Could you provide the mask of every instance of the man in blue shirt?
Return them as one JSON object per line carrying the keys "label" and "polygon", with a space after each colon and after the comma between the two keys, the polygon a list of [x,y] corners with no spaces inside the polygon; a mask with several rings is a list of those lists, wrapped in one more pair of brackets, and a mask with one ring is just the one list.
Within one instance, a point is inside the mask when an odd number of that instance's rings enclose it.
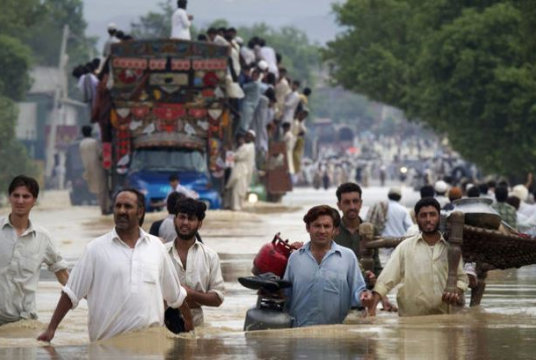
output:
{"label": "man in blue shirt", "polygon": [[366,288],[355,254],[350,249],[337,245],[333,240],[341,221],[338,211],[326,205],[312,207],[305,216],[306,229],[310,236],[310,241],[290,256],[284,279],[291,282],[293,286],[285,292],[288,299],[287,306],[291,315],[294,319],[294,327],[329,324],[339,324],[343,322],[352,306],[367,306],[372,300],[372,295]]}

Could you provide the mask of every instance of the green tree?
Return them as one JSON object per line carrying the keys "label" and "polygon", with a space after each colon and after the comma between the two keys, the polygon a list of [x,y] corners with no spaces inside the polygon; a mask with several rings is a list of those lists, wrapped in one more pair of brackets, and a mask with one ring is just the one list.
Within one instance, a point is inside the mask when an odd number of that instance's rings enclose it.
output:
{"label": "green tree", "polygon": [[151,39],[168,38],[171,33],[171,19],[175,10],[170,0],[166,2],[160,2],[158,5],[160,12],[149,12],[147,15],[141,16],[139,20],[131,23],[131,33],[134,38],[139,39]]}
{"label": "green tree", "polygon": [[18,101],[22,100],[25,96],[26,92],[29,88],[30,80],[28,72],[30,68],[31,60],[31,52],[29,48],[23,44],[17,39],[6,35],[0,34],[0,69],[4,69],[0,73],[0,96],[3,95],[13,100]]}
{"label": "green tree", "polygon": [[38,172],[34,163],[29,160],[26,149],[22,143],[15,138],[15,127],[18,114],[17,107],[13,100],[0,95],[0,145],[0,167],[3,171],[0,171],[0,187],[1,191],[5,191],[13,177],[22,174],[30,176],[37,176]]}
{"label": "green tree", "polygon": [[347,27],[347,31],[328,44],[324,56],[336,64],[334,78],[346,88],[366,95],[371,98],[400,108],[412,119],[417,119],[449,137],[452,145],[467,159],[476,163],[486,171],[518,176],[536,169],[536,138],[531,136],[531,130],[536,128],[536,72],[534,68],[534,44],[535,15],[534,2],[511,0],[453,0],[349,0],[334,8],[340,24]]}

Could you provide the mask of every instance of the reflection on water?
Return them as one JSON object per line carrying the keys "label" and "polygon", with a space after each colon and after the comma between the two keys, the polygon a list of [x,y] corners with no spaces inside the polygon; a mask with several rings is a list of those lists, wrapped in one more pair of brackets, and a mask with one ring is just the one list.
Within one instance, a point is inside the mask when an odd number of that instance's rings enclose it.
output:
{"label": "reflection on water", "polygon": [[308,328],[248,333],[200,334],[195,338],[175,338],[162,328],[155,328],[140,332],[127,334],[86,346],[74,347],[62,347],[16,348],[0,349],[0,358],[5,359],[172,359],[388,359],[436,359],[440,360],[461,359],[534,359],[536,320],[524,317],[487,314],[479,311],[470,311],[465,314],[401,319],[380,318],[360,324],[312,327]]}

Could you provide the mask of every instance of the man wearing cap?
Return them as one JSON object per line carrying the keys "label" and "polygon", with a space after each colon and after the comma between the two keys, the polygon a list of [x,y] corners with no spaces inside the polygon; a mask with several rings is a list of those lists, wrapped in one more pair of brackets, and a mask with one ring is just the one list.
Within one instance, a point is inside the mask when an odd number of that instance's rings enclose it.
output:
{"label": "man wearing cap", "polygon": [[226,187],[226,194],[227,204],[232,210],[237,211],[241,210],[243,201],[247,193],[248,187],[247,181],[248,175],[248,149],[245,142],[245,137],[241,132],[236,137],[237,144],[233,156],[234,162],[229,179],[227,180]]}
{"label": "man wearing cap", "polygon": [[187,0],[178,0],[177,4],[178,8],[174,13],[172,17],[172,24],[171,39],[187,40],[191,40],[190,28],[191,24],[191,20],[193,20],[193,16],[187,14],[186,10],[187,6]]}
{"label": "man wearing cap", "polygon": [[446,193],[448,189],[448,184],[444,181],[440,180],[435,183],[434,188],[436,194],[435,198],[439,203],[441,208],[442,208],[449,203],[449,199],[446,197]]}
{"label": "man wearing cap", "polygon": [[109,57],[111,53],[111,48],[112,44],[119,43],[120,41],[116,36],[117,31],[117,27],[114,23],[110,23],[108,26],[107,30],[109,35],[109,37],[104,46],[103,53],[103,58],[105,59]]}
{"label": "man wearing cap", "polygon": [[[401,188],[397,187],[393,187],[389,189],[388,196],[388,203],[381,202],[374,205],[369,211],[367,215],[368,220],[373,223],[378,233],[383,237],[399,237],[404,236],[406,232],[413,224],[409,212],[406,208],[399,204],[402,196]],[[374,220],[376,218],[381,219],[383,216],[383,221]],[[378,216],[373,215],[378,213]]]}
{"label": "man wearing cap", "polygon": [[245,146],[247,151],[247,164],[248,168],[247,179],[247,185],[248,189],[252,181],[253,174],[255,171],[256,166],[255,161],[255,156],[256,152],[255,147],[255,143],[256,135],[255,131],[250,129],[246,133],[245,138],[246,142]]}

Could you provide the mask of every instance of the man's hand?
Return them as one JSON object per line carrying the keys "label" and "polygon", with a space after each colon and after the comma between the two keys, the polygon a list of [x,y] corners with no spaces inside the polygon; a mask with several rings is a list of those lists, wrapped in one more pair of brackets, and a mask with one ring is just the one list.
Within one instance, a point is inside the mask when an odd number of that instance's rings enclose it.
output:
{"label": "man's hand", "polygon": [[36,340],[47,342],[51,342],[55,335],[55,331],[48,328],[36,338],[38,339]]}
{"label": "man's hand", "polygon": [[370,307],[373,305],[374,300],[373,296],[371,292],[367,290],[366,290],[362,292],[360,296],[360,299],[362,306],[369,308]]}
{"label": "man's hand", "polygon": [[364,272],[365,278],[365,279],[369,285],[374,286],[376,282],[377,278],[376,276],[372,271],[368,270]]}
{"label": "man's hand", "polygon": [[184,321],[185,331],[188,332],[194,330],[193,318],[189,307],[187,303],[185,301],[179,308],[180,311]]}
{"label": "man's hand", "polygon": [[198,308],[202,307],[194,300],[193,299],[193,295],[195,292],[194,290],[184,285],[180,285],[186,290],[187,294],[186,301],[188,304],[189,308]]}
{"label": "man's hand", "polygon": [[398,310],[397,306],[391,303],[387,297],[383,297],[385,298],[382,298],[382,311],[393,312],[397,312]]}
{"label": "man's hand", "polygon": [[442,301],[450,305],[462,305],[463,303],[463,298],[460,293],[460,291],[456,292],[444,292],[442,297]]}
{"label": "man's hand", "polygon": [[294,242],[290,244],[290,247],[295,250],[297,250],[303,247],[304,244],[305,243],[297,241],[299,242]]}

